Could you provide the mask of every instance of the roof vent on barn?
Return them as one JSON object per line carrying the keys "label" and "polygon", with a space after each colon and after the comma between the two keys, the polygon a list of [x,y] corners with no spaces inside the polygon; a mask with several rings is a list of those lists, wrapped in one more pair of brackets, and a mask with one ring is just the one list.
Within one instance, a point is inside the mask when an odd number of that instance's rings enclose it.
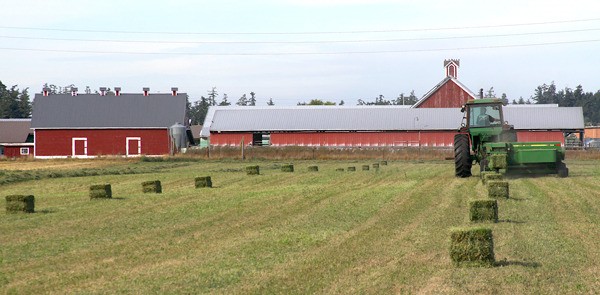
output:
{"label": "roof vent on barn", "polygon": [[43,96],[48,96],[50,92],[50,88],[46,87],[44,87],[43,90]]}
{"label": "roof vent on barn", "polygon": [[100,87],[99,90],[100,90],[100,94],[101,96],[105,96],[106,94],[107,88],[105,87]]}
{"label": "roof vent on barn", "polygon": [[172,94],[172,96],[177,96],[178,89],[177,87],[173,87],[171,88]]}
{"label": "roof vent on barn", "polygon": [[146,87],[144,87],[143,90],[143,96],[148,96],[149,94],[150,88]]}
{"label": "roof vent on barn", "polygon": [[77,96],[78,94],[78,88],[76,87],[72,87],[71,90],[71,95],[73,96]]}
{"label": "roof vent on barn", "polygon": [[115,87],[114,89],[115,93],[115,96],[120,96],[121,92],[121,87]]}
{"label": "roof vent on barn", "polygon": [[449,60],[444,60],[444,65],[446,73],[446,77],[458,78],[458,68],[460,65],[460,60],[458,59],[447,59]]}

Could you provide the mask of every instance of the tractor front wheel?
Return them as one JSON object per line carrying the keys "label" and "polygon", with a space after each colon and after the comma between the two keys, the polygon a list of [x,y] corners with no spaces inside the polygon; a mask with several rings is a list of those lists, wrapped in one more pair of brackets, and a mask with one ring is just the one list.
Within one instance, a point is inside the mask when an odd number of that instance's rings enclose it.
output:
{"label": "tractor front wheel", "polygon": [[558,162],[557,165],[557,173],[560,178],[563,178],[568,177],[569,171],[564,162]]}
{"label": "tractor front wheel", "polygon": [[469,138],[468,134],[458,134],[454,136],[454,149],[455,171],[455,175],[458,177],[470,177],[471,173],[472,161],[470,157]]}

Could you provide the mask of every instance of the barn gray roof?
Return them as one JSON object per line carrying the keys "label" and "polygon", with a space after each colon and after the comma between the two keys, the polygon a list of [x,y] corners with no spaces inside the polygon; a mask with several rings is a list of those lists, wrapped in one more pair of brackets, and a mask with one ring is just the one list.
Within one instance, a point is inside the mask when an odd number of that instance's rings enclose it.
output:
{"label": "barn gray roof", "polygon": [[0,143],[25,143],[30,133],[33,133],[30,128],[31,124],[31,119],[27,118],[25,119],[0,119]]}
{"label": "barn gray roof", "polygon": [[[412,108],[389,106],[346,107],[342,106],[298,106],[294,107],[210,107],[201,132],[201,137],[208,137],[210,132],[259,131],[379,131],[410,130],[457,130],[462,122],[463,115],[458,108]],[[584,129],[582,110],[580,107],[570,108],[545,107],[505,107],[505,119],[517,129]]]}
{"label": "barn gray roof", "polygon": [[167,94],[150,94],[146,96],[139,94],[122,94],[118,96],[111,95],[101,96],[97,94],[81,94],[74,96],[67,94],[52,94],[48,96],[36,94],[33,104],[31,127],[43,129],[76,128],[166,128],[177,122],[184,123],[186,107],[186,94],[181,93],[174,96]]}

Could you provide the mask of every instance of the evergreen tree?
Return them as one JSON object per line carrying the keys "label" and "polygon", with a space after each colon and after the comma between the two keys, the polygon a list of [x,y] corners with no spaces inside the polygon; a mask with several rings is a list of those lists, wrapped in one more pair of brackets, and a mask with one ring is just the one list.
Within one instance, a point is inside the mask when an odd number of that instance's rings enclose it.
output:
{"label": "evergreen tree", "polygon": [[248,104],[248,99],[246,98],[246,94],[243,94],[240,98],[236,103],[236,105],[241,106],[247,106]]}
{"label": "evergreen tree", "polygon": [[208,102],[210,106],[216,106],[217,104],[216,100],[218,95],[218,91],[217,93],[216,87],[211,87],[213,88],[209,91],[208,92]]}
{"label": "evergreen tree", "polygon": [[248,106],[255,106],[256,104],[256,93],[254,92],[250,92],[250,97],[248,101]]}
{"label": "evergreen tree", "polygon": [[227,106],[231,105],[230,101],[229,103],[227,99],[228,98],[227,94],[224,93],[223,96],[222,100],[219,104],[219,106]]}

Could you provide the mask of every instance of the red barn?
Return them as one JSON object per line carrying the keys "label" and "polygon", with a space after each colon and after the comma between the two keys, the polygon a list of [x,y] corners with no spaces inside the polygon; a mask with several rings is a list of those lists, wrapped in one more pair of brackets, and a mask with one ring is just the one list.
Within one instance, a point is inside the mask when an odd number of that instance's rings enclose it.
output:
{"label": "red barn", "polygon": [[0,157],[15,158],[33,155],[34,146],[33,139],[33,132],[30,128],[31,124],[31,119],[27,118],[25,119],[0,119]]}
{"label": "red barn", "polygon": [[458,68],[461,60],[453,59],[443,61],[446,74],[446,77],[421,98],[412,108],[460,108],[469,100],[476,98],[475,94],[458,80]]}
{"label": "red barn", "polygon": [[172,124],[185,122],[186,102],[187,94],[177,93],[177,89],[173,88],[171,94],[150,94],[147,87],[141,94],[129,94],[121,93],[119,88],[115,88],[115,93],[106,94],[103,87],[99,94],[77,94],[76,89],[70,94],[49,94],[46,89],[43,94],[36,94],[33,105],[32,122],[35,138],[35,158],[61,158],[72,157],[83,158],[107,155],[136,156],[144,155],[153,156],[170,154],[173,150],[173,142],[169,131]]}

